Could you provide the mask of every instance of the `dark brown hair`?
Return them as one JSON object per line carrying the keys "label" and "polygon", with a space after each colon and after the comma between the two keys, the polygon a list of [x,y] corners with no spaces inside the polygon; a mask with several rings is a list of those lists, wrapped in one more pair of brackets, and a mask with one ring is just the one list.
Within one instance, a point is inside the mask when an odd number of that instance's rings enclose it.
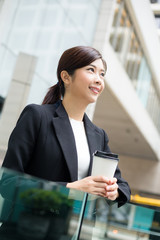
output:
{"label": "dark brown hair", "polygon": [[88,65],[94,61],[98,59],[101,59],[103,63],[106,72],[107,66],[105,61],[102,57],[98,50],[88,46],[76,46],[65,51],[60,58],[57,69],[57,76],[58,80],[57,84],[56,84],[49,88],[49,90],[46,95],[42,103],[43,104],[52,104],[56,102],[60,99],[61,99],[61,96],[64,96],[65,92],[64,84],[62,80],[60,75],[63,70],[66,70],[71,77],[74,74],[75,70],[83,67]]}

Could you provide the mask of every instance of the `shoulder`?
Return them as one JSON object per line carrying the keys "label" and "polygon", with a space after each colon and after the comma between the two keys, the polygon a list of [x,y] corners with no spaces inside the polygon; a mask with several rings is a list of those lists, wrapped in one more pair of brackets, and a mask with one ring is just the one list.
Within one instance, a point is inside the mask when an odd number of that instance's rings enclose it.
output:
{"label": "shoulder", "polygon": [[42,110],[40,105],[34,104],[30,104],[26,106],[21,113],[19,119],[20,121],[23,117],[23,119],[25,118],[29,118],[27,119],[32,118],[40,117],[41,115]]}
{"label": "shoulder", "polygon": [[57,109],[56,108],[55,104],[46,104],[42,105],[34,104],[30,104],[26,106],[23,110],[20,116],[24,115],[24,114],[36,116],[40,116],[46,113],[55,113],[53,112]]}
{"label": "shoulder", "polygon": [[30,104],[28,105],[24,108],[23,112],[27,111],[34,112],[42,112],[46,110],[51,111],[54,107],[53,108],[54,104],[53,105],[51,104],[46,104],[42,105],[36,104]]}

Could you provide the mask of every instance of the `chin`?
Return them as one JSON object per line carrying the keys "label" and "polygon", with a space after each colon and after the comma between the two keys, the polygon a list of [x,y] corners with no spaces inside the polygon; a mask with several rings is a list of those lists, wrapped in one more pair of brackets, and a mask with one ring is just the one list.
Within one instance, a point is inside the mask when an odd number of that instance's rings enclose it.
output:
{"label": "chin", "polygon": [[96,99],[90,99],[90,102],[88,103],[95,103],[96,102],[98,98],[94,98]]}

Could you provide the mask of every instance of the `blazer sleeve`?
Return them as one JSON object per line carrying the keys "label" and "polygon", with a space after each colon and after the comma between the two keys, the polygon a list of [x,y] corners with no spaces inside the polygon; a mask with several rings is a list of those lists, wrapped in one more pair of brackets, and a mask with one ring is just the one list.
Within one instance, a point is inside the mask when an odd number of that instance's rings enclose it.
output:
{"label": "blazer sleeve", "polygon": [[[117,169],[116,169],[114,177],[118,179],[117,180],[119,196],[116,201],[117,203],[118,201],[118,207],[122,206],[124,204],[130,200],[131,191],[129,186],[126,180],[122,178],[120,169],[119,168],[118,166]],[[104,151],[109,152],[111,152],[109,146],[108,147],[108,142],[109,142],[107,134],[104,131]]]}
{"label": "blazer sleeve", "polygon": [[25,169],[31,158],[35,147],[36,141],[36,139],[38,135],[41,122],[41,114],[37,105],[32,104],[25,107],[20,116],[15,127],[10,136],[8,143],[8,148],[2,166],[7,168],[21,172],[25,172]]}

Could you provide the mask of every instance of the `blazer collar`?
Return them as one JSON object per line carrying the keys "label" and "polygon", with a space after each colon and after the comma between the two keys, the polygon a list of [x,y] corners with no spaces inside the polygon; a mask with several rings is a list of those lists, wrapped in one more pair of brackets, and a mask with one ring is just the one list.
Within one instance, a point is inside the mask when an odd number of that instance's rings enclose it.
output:
{"label": "blazer collar", "polygon": [[[77,180],[78,176],[78,161],[76,147],[74,136],[71,125],[69,120],[68,115],[63,106],[60,100],[56,103],[57,107],[53,118],[53,123],[57,137],[61,146],[70,174],[72,182],[73,181]],[[90,176],[92,165],[93,153],[95,152],[96,146],[96,138],[95,134],[97,133],[95,129],[95,125],[90,121],[86,114],[84,114],[84,118],[83,119],[89,148],[90,154],[90,159],[89,174]]]}

